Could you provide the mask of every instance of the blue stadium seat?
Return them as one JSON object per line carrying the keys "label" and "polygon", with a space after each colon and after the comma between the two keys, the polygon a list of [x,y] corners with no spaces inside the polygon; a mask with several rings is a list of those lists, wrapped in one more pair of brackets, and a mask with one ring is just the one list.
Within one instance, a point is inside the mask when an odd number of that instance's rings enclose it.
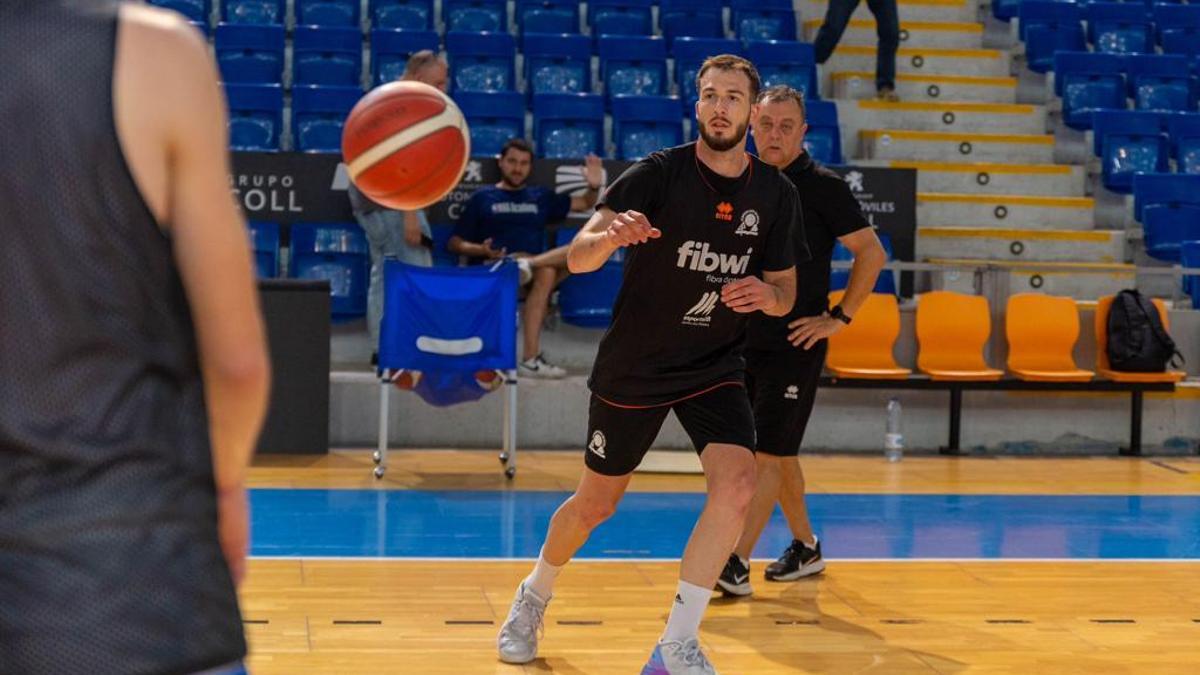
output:
{"label": "blue stadium seat", "polygon": [[434,6],[433,0],[370,0],[370,14],[373,28],[378,29],[414,31],[429,31],[433,29]]}
{"label": "blue stadium seat", "polygon": [[1085,7],[1085,16],[1087,23],[1087,35],[1096,52],[1120,54],[1139,54],[1154,53],[1154,27],[1149,18],[1145,4],[1140,2],[1132,3],[1110,2],[1093,2]]}
{"label": "blue stadium seat", "polygon": [[595,94],[540,94],[533,97],[534,135],[538,156],[546,158],[581,158],[590,153],[604,156],[604,98]]}
{"label": "blue stadium seat", "polygon": [[1169,170],[1169,148],[1164,129],[1163,116],[1157,113],[1141,111],[1096,111],[1094,115],[1094,150],[1098,149],[1102,167],[1102,180],[1105,187],[1115,192],[1129,194],[1132,190],[1133,175],[1140,173],[1162,173]]}
{"label": "blue stadium seat", "polygon": [[1167,54],[1177,54],[1191,57],[1200,54],[1200,27],[1184,27],[1163,32],[1161,43],[1163,52]]}
{"label": "blue stadium seat", "polygon": [[993,16],[998,19],[1007,22],[1018,15],[1020,5],[1022,4],[1022,0],[991,0],[991,8]]}
{"label": "blue stadium seat", "polygon": [[814,99],[819,98],[816,76],[815,54],[812,44],[789,41],[757,41],[748,43],[745,56],[757,66],[764,88],[780,84],[788,85],[803,93],[806,98]]}
{"label": "blue stadium seat", "polygon": [[283,93],[280,85],[227,84],[225,90],[229,111],[230,149],[238,151],[279,151],[282,132]]}
{"label": "blue stadium seat", "polygon": [[398,79],[403,75],[409,57],[415,52],[428,49],[437,52],[439,48],[439,38],[435,32],[422,30],[406,30],[376,29],[371,32],[371,59],[372,81],[375,86]]}
{"label": "blue stadium seat", "polygon": [[1025,0],[1019,4],[1020,39],[1025,43],[1027,66],[1035,72],[1046,73],[1053,67],[1053,56],[1056,51],[1086,52],[1086,41],[1083,25],[1083,5],[1055,0]]}
{"label": "blue stadium seat", "polygon": [[656,0],[596,0],[588,2],[588,23],[594,36],[607,35],[650,35],[654,33],[651,9]]}
{"label": "blue stadium seat", "polygon": [[450,77],[454,91],[515,91],[513,62],[516,49],[514,37],[508,33],[466,33],[448,32],[444,38],[451,68]]}
{"label": "blue stadium seat", "polygon": [[698,99],[695,80],[697,72],[705,59],[720,54],[741,54],[741,43],[734,39],[680,37],[674,41],[671,49],[675,64],[674,71],[676,83],[679,88],[681,102],[685,116],[691,116],[694,105]]}
{"label": "blue stadium seat", "polygon": [[516,92],[460,92],[455,94],[454,99],[467,121],[470,131],[472,156],[494,156],[498,155],[504,143],[514,137],[525,138],[525,117],[526,105],[523,96]]}
{"label": "blue stadium seat", "polygon": [[247,25],[220,23],[215,32],[215,54],[223,81],[237,83],[281,83],[284,64],[285,36],[283,25]]}
{"label": "blue stadium seat", "polygon": [[284,0],[222,0],[221,9],[221,20],[228,23],[247,24],[283,24],[286,13]]}
{"label": "blue stadium seat", "polygon": [[656,96],[666,94],[666,44],[662,38],[653,36],[603,36],[597,39],[597,50],[600,60],[600,77],[606,96],[610,97],[623,95]]}
{"label": "blue stadium seat", "polygon": [[316,224],[312,223],[296,223],[291,226],[291,277],[303,279],[326,279],[330,280],[332,317],[336,320],[348,320],[365,315],[369,264],[369,251],[365,234],[357,224],[347,223]]}
{"label": "blue stadium seat", "polygon": [[361,86],[362,68],[362,32],[356,28],[299,26],[294,29],[293,52],[293,81],[297,84],[344,86]]}
{"label": "blue stadium seat", "polygon": [[682,144],[682,120],[679,113],[680,105],[676,97],[619,96],[612,99],[613,137],[617,159],[638,160],[655,151]]}
{"label": "blue stadium seat", "polygon": [[507,10],[507,0],[444,0],[442,4],[442,15],[447,32],[494,33],[508,31]]}
{"label": "blue stadium seat", "polygon": [[1142,220],[1145,250],[1151,256],[1161,260],[1177,263],[1181,262],[1181,243],[1185,241],[1200,240],[1200,205],[1171,203],[1149,205],[1144,208]]}
{"label": "blue stadium seat", "polygon": [[360,28],[361,24],[360,4],[358,0],[295,0],[296,25],[338,26]]}
{"label": "blue stadium seat", "polygon": [[1188,35],[1194,39],[1197,32],[1200,28],[1200,5],[1154,4],[1150,8],[1151,17],[1155,23],[1159,43],[1164,45],[1164,52],[1167,38],[1172,34]]}
{"label": "blue stadium seat", "polygon": [[1183,204],[1200,205],[1200,175],[1162,174],[1137,174],[1133,180],[1134,208],[1135,221],[1143,222],[1143,211],[1147,206],[1157,204]]}
{"label": "blue stadium seat", "polygon": [[796,40],[796,16],[792,0],[732,0],[731,7],[732,12],[731,27],[735,35],[744,42],[756,40]]}
{"label": "blue stadium seat", "polygon": [[522,34],[531,33],[574,34],[579,33],[579,2],[572,0],[517,0],[515,12],[515,21]]}
{"label": "blue stadium seat", "polygon": [[1097,110],[1112,109],[1122,110],[1126,108],[1126,86],[1124,74],[1124,60],[1120,55],[1080,52],[1057,52],[1054,56],[1054,81],[1055,93],[1062,98],[1063,120],[1070,127],[1081,130],[1090,128],[1093,112]]}
{"label": "blue stadium seat", "polygon": [[[881,270],[873,290],[874,293],[897,294],[896,273],[892,270]],[[842,290],[848,285],[850,269],[832,269],[830,277],[830,291]],[[832,261],[853,261],[853,254],[839,241],[835,240],[832,255]],[[884,249],[886,256],[886,260],[890,262],[894,260],[894,255],[890,235],[876,228],[876,233]]]}
{"label": "blue stadium seat", "polygon": [[[565,323],[586,328],[605,328],[611,323],[613,305],[622,282],[624,268],[625,250],[620,248],[596,271],[585,274],[568,276],[559,287],[559,306],[561,318]],[[556,231],[556,246],[564,246],[571,242],[579,228],[561,227]]]}
{"label": "blue stadium seat", "polygon": [[575,34],[549,34],[526,32],[523,37],[524,75],[530,94],[547,93],[574,93],[591,91],[591,40],[586,36]]}
{"label": "blue stadium seat", "polygon": [[1200,174],[1200,114],[1175,114],[1167,116],[1167,127],[1171,145],[1172,155],[1175,159],[1177,164],[1177,172],[1187,174]]}
{"label": "blue stadium seat", "polygon": [[149,4],[173,10],[183,15],[190,21],[207,25],[211,12],[211,0],[149,0]]}
{"label": "blue stadium seat", "polygon": [[[1181,262],[1184,268],[1200,269],[1200,239],[1181,242]],[[1193,309],[1200,309],[1200,276],[1189,276],[1184,279],[1184,290],[1191,295]]]}
{"label": "blue stadium seat", "polygon": [[455,225],[451,223],[431,223],[431,231],[433,242],[432,258],[434,267],[458,267],[460,262],[459,257],[447,249],[449,240],[453,235]]}
{"label": "blue stadium seat", "polygon": [[252,249],[255,259],[256,274],[260,278],[273,278],[279,275],[280,245],[280,228],[277,223],[260,221],[248,221],[248,226]]}
{"label": "blue stadium seat", "polygon": [[722,0],[662,0],[660,8],[660,23],[663,35],[669,41],[673,41],[676,37],[685,36],[717,38],[724,37],[724,32],[722,16],[723,6]]}
{"label": "blue stadium seat", "polygon": [[297,86],[293,88],[292,110],[293,149],[303,152],[340,153],[342,131],[346,117],[362,95],[361,89],[354,87],[320,86]]}
{"label": "blue stadium seat", "polygon": [[843,160],[837,108],[832,101],[806,101],[806,108],[808,129],[805,136],[804,145],[809,154],[822,163],[831,164],[841,164]]}
{"label": "blue stadium seat", "polygon": [[1187,56],[1177,55],[1159,55],[1133,55],[1126,57],[1126,74],[1129,96],[1134,100],[1134,108],[1138,110],[1183,111],[1194,109],[1196,101],[1190,73],[1190,64]]}

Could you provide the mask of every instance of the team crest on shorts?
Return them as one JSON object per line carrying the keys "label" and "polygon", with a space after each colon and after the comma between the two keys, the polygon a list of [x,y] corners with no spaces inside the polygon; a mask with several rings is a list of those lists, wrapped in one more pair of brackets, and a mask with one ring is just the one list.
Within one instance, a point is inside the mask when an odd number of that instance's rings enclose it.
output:
{"label": "team crest on shorts", "polygon": [[604,460],[606,457],[605,451],[606,449],[606,437],[600,430],[595,430],[592,435],[589,443],[587,449]]}

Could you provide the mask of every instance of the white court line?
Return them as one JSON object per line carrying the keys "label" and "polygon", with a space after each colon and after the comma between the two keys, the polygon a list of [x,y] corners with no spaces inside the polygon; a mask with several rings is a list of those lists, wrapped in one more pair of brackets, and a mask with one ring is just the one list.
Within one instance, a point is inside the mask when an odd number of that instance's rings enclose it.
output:
{"label": "white court line", "polygon": [[[850,558],[846,559],[824,558],[829,563],[1151,563],[1200,564],[1200,558],[1168,559],[1138,558]],[[327,556],[259,556],[248,556],[252,560],[285,561],[305,560],[310,561],[363,562],[536,562],[537,558],[457,557]],[[592,563],[650,563],[679,562],[679,558],[574,558],[571,562]],[[767,563],[774,562],[773,558],[751,559],[751,562]]]}

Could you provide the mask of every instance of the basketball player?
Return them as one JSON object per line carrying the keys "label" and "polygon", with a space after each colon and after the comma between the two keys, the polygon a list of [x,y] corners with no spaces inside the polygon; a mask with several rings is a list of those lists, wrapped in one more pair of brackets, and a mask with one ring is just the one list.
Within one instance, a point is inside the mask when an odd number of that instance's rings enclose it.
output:
{"label": "basketball player", "polygon": [[570,246],[569,265],[576,274],[596,270],[619,248],[629,247],[623,283],[615,303],[613,324],[603,338],[589,383],[592,392],[585,466],[577,491],[556,511],[535,569],[521,584],[498,638],[501,660],[520,664],[536,658],[538,633],[556,576],[597,526],[614,512],[637,466],[655,438],[668,412],[674,410],[700,456],[707,480],[708,500],[683,554],[678,586],[666,628],[642,673],[679,675],[716,672],[701,651],[696,634],[717,578],[740,533],[754,488],[754,426],[743,379],[742,341],[747,317],[758,312],[780,317],[790,311],[795,294],[794,251],[790,238],[798,210],[796,191],[777,170],[744,152],[745,130],[755,114],[760,78],[750,61],[725,54],[707,59],[697,74],[699,141],[657,152],[632,166],[610,187],[597,211]]}
{"label": "basketball player", "polygon": [[[784,317],[753,316],[748,330],[747,375],[757,432],[756,458],[758,487],[741,537],[717,584],[725,594],[750,595],[752,590],[749,579],[749,555],[779,501],[795,540],[765,571],[767,581],[789,581],[821,572],[826,566],[806,511],[804,478],[797,456],[812,409],[827,349],[827,338],[845,327],[870,293],[887,256],[848,186],[839,175],[821,166],[804,151],[803,142],[807,128],[803,95],[788,86],[776,86],[763,91],[759,98],[759,113],[752,130],[760,158],[784,171],[798,190],[803,214],[803,233],[793,233],[796,249],[811,252],[811,260],[797,264],[797,298],[793,310]],[[836,239],[840,241],[855,255],[848,286],[840,305],[828,308],[832,251]]]}
{"label": "basketball player", "polygon": [[0,673],[237,673],[246,650],[234,587],[246,570],[247,508],[244,475],[264,414],[269,375],[246,230],[230,193],[225,109],[212,57],[202,36],[175,13],[113,0],[7,0],[0,4],[0,229],[0,305],[4,324],[0,359]]}

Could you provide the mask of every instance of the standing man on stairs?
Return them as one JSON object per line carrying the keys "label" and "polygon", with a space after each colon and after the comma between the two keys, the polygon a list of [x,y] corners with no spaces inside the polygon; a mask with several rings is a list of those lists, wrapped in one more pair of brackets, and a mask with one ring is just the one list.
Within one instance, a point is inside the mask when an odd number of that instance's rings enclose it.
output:
{"label": "standing man on stairs", "polygon": [[[896,54],[900,38],[897,0],[866,0],[869,9],[875,18],[878,40],[876,70],[876,89],[878,98],[892,102],[900,100],[895,90]],[[824,64],[834,52],[860,0],[829,0],[825,17],[814,42],[816,63]]]}
{"label": "standing man on stairs", "polygon": [[[798,456],[826,355],[828,338],[846,326],[871,292],[887,257],[870,223],[864,217],[852,192],[840,176],[818,164],[802,148],[807,127],[803,96],[787,85],[765,89],[758,98],[759,115],[752,128],[761,159],[778,168],[794,183],[801,200],[803,226],[793,231],[793,243],[798,252],[807,247],[812,257],[797,256],[797,296],[793,310],[783,317],[753,315],[746,340],[747,384],[753,406],[756,430],[757,489],[740,539],[716,584],[727,595],[746,596],[751,594],[749,558],[778,500],[793,534],[793,542],[764,572],[768,581],[789,581],[821,572],[825,566],[820,547],[809,520],[804,499],[805,487]],[[855,255],[843,302],[830,310],[828,306],[832,251],[836,238]]]}

